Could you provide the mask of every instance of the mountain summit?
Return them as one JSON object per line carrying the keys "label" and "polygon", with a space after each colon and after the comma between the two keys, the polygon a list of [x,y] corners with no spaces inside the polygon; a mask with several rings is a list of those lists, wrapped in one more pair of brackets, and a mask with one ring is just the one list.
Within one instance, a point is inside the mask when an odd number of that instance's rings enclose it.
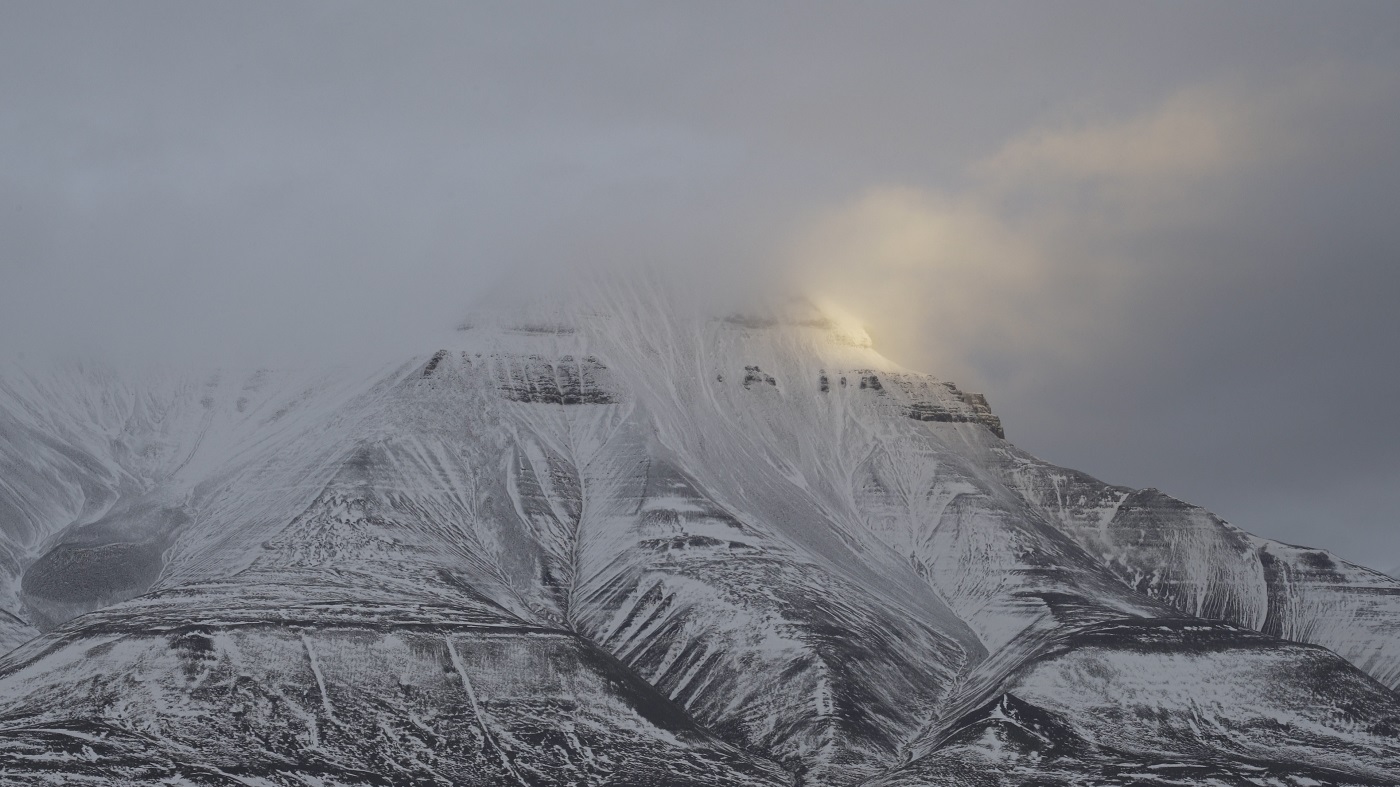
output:
{"label": "mountain summit", "polygon": [[148,374],[88,366],[0,375],[0,633],[0,773],[11,784],[895,785],[1106,784],[1400,784],[1400,583],[1322,552],[1259,539],[1160,491],[1119,488],[1034,458],[1008,442],[985,397],[883,359],[862,330],[796,299],[718,312],[694,307],[676,291],[642,279],[579,286],[565,296],[480,310],[436,346],[381,368]]}

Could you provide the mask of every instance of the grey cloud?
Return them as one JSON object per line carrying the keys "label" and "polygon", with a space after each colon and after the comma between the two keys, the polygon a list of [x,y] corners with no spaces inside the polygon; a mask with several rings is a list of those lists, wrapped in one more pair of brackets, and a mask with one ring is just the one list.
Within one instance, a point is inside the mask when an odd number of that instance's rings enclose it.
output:
{"label": "grey cloud", "polygon": [[[1019,281],[984,281],[975,263],[961,268],[962,307],[938,290],[940,277],[860,263],[845,291],[897,359],[986,388],[1014,440],[1051,460],[1201,502],[1257,533],[1326,545],[1376,566],[1400,561],[1391,496],[1400,467],[1395,397],[1396,190],[1400,176],[1389,141],[1400,137],[1392,73],[1400,73],[1400,8],[1390,3],[1244,5],[1207,3],[830,4],[202,4],[140,2],[117,4],[9,4],[0,9],[0,351],[51,353],[84,350],[138,355],[288,357],[400,343],[454,321],[491,283],[527,266],[540,277],[577,264],[635,260],[706,269],[738,286],[789,270],[787,255],[819,223],[873,196],[917,213],[955,208],[976,219],[956,226],[987,265],[1021,261]],[[1178,105],[1214,108],[1231,145],[1182,163],[1182,139],[1212,127],[1151,124]],[[884,287],[963,310],[964,329],[950,332],[876,299]],[[1125,178],[1124,158],[1139,154],[1143,128],[1158,128],[1157,156]],[[1098,129],[1090,158],[1067,156],[1065,144]]]}

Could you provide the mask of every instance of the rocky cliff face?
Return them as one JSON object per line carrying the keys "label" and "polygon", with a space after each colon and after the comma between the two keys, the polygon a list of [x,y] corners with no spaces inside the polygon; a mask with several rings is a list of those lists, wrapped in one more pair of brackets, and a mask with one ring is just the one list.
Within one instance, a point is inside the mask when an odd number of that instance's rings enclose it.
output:
{"label": "rocky cliff face", "polygon": [[1007,442],[984,397],[884,360],[862,334],[799,302],[712,318],[663,288],[635,281],[579,289],[567,300],[484,314],[416,359],[359,370],[148,375],[81,367],[0,375],[0,648],[0,770],[10,782],[276,784],[650,784],[1395,783],[1400,780],[1400,583],[1317,552],[1260,540],[1156,491],[1120,489],[1034,459]]}

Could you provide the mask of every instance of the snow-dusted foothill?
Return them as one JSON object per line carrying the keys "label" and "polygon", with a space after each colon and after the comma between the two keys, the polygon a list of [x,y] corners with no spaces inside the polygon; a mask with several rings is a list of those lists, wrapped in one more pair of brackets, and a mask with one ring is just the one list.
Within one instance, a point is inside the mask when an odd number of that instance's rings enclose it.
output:
{"label": "snow-dusted foothill", "polygon": [[799,299],[719,311],[691,307],[676,289],[639,277],[579,284],[561,296],[481,310],[421,354],[381,365],[194,374],[83,366],[9,368],[0,374],[0,645],[0,772],[7,783],[633,785],[1398,784],[1400,775],[1400,583],[1320,552],[1261,540],[1154,490],[1121,489],[1035,459],[1008,442],[985,397],[885,360],[862,331]]}

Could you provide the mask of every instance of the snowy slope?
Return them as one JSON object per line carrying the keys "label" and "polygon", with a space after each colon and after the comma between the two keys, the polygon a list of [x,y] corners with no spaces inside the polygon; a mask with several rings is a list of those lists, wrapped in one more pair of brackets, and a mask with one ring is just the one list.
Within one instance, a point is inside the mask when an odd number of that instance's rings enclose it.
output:
{"label": "snowy slope", "polygon": [[1393,578],[1343,561],[1323,551],[1274,542],[1244,533],[1204,510],[1150,489],[1137,491],[1109,486],[1082,474],[1048,465],[1010,447],[999,450],[999,466],[1009,482],[1047,518],[1076,540],[1124,583],[1193,616],[1226,621],[1294,641],[1322,645],[1343,656],[1391,688],[1400,687],[1400,590]]}
{"label": "snowy slope", "polygon": [[999,684],[993,698],[946,727],[906,765],[873,782],[879,786],[939,784],[1249,785],[1394,784],[1400,761],[1400,698],[1324,649],[1285,643],[1216,622],[1142,620],[1096,625],[1065,634],[1048,651],[1018,667]]}
{"label": "snowy slope", "polygon": [[[1036,460],[1007,443],[984,398],[884,360],[863,333],[798,300],[717,313],[692,307],[675,289],[637,278],[571,286],[567,295],[480,311],[417,357],[353,368],[187,374],[71,367],[0,374],[0,631],[14,649],[0,660],[0,770],[12,782],[79,770],[95,783],[181,778],[197,783],[592,783],[740,784],[981,783],[988,761],[1072,783],[1086,774],[1165,773],[1179,783],[1332,775],[1357,784],[1400,780],[1393,739],[1400,658],[1400,584],[1317,552],[1259,540],[1153,490],[1123,490]],[[1011,716],[1040,718],[1063,733],[1053,769],[1036,771],[1044,757]],[[1281,753],[1277,771],[1257,770],[1272,745]]]}

